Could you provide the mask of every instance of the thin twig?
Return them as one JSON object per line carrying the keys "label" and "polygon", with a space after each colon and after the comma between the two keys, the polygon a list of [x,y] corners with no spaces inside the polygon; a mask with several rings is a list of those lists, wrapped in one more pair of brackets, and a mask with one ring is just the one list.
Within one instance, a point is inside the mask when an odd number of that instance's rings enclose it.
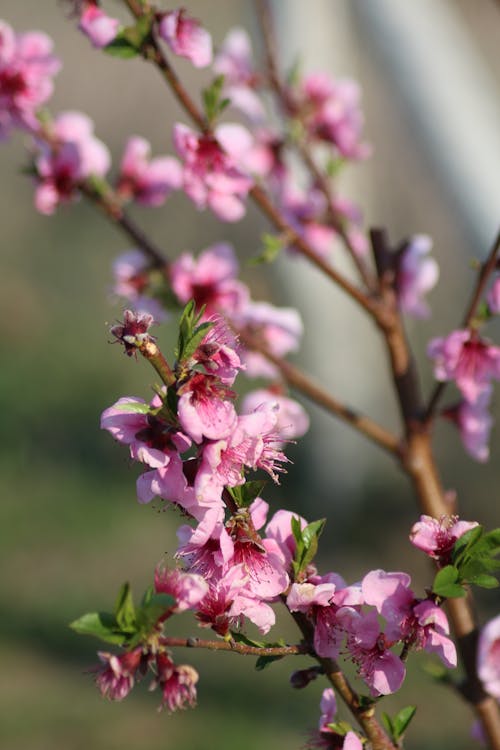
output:
{"label": "thin twig", "polygon": [[80,191],[88,199],[119,227],[135,244],[145,255],[151,263],[152,267],[165,270],[169,267],[169,261],[161,249],[153,243],[140,227],[134,222],[126,212],[110,185],[106,183],[104,193],[96,191],[90,181],[83,181],[79,186]]}
{"label": "thin twig", "polygon": [[245,331],[239,330],[238,335],[243,344],[254,351],[258,351],[269,361],[278,368],[284,380],[292,387],[336,417],[347,423],[354,429],[393,455],[399,456],[401,448],[398,438],[371,419],[339,401],[314,381],[311,376],[305,373],[293,364],[274,355],[254,336]]}
{"label": "thin twig", "polygon": [[[367,288],[373,292],[376,288],[374,278],[355,250],[345,229],[342,217],[334,210],[333,196],[329,182],[316,163],[311,152],[309,144],[301,140],[294,144],[315,182],[324,195],[326,200],[328,218],[330,223],[342,240],[350,256]],[[260,23],[264,43],[268,80],[271,88],[274,92],[281,109],[283,116],[287,117],[297,109],[291,101],[289,91],[282,83],[277,62],[277,45],[272,14],[270,9],[269,0],[255,0],[258,11],[257,15]]]}
{"label": "thin twig", "polygon": [[269,647],[251,646],[239,641],[229,640],[205,640],[195,637],[188,638],[166,637],[161,637],[162,644],[172,648],[177,647],[198,648],[221,651],[227,651],[244,655],[257,656],[268,656],[283,657],[291,655],[302,655],[310,653],[310,648],[305,644],[300,644],[284,646]]}
{"label": "thin twig", "polygon": [[[376,314],[377,305],[376,301],[359,289],[340,273],[319,257],[313,249],[293,228],[285,219],[281,213],[272,203],[262,188],[254,185],[249,194],[254,201],[275,227],[290,238],[290,242],[301,254],[305,256],[328,277],[338,285],[367,312],[372,315]],[[202,132],[206,132],[207,124],[201,111],[191,98],[166,57],[156,40],[152,38],[144,44],[143,56],[159,68],[178,101],[194,123]],[[132,0],[124,0],[137,19],[142,15],[137,3]]]}

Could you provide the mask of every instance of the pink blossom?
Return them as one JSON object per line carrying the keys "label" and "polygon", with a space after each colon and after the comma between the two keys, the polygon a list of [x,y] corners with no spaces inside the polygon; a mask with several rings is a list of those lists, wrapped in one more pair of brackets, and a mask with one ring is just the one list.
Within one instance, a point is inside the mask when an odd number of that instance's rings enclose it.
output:
{"label": "pink blossom", "polygon": [[275,446],[280,437],[274,432],[276,424],[276,416],[273,409],[262,408],[250,414],[238,417],[230,434],[226,438],[204,446],[200,465],[195,482],[197,497],[219,497],[224,486],[234,487],[243,484],[245,480],[243,472],[244,467],[253,469],[262,468],[277,482],[276,472],[282,471],[278,465],[288,460]]}
{"label": "pink blossom", "polygon": [[335,81],[325,73],[313,73],[306,77],[302,85],[301,96],[306,126],[311,136],[331,143],[335,146],[341,156],[350,159],[363,159],[370,155],[371,151],[370,147],[360,141],[363,124],[363,118],[360,106],[361,91],[357,83],[347,79]]}
{"label": "pink blossom", "polygon": [[148,262],[143,252],[137,249],[133,249],[119,255],[113,263],[113,274],[115,281],[113,290],[118,296],[132,300],[136,299],[147,289],[149,277],[148,274]]}
{"label": "pink blossom", "polygon": [[300,437],[306,433],[309,428],[309,418],[303,407],[295,400],[282,395],[276,394],[270,389],[258,389],[248,393],[244,398],[241,406],[241,410],[244,414],[253,412],[263,404],[277,404],[279,408],[277,414],[276,432],[286,437],[286,439],[292,439]]}
{"label": "pink blossom", "polygon": [[156,592],[168,594],[174,597],[176,601],[173,611],[180,612],[195,608],[206,595],[208,591],[208,585],[201,575],[185,572],[178,569],[172,569],[170,570],[165,567],[158,567],[155,571],[155,579],[154,583]]}
{"label": "pink blossom", "polygon": [[249,299],[249,295],[247,287],[237,280],[238,270],[238,262],[232,247],[226,243],[219,243],[203,250],[196,260],[190,253],[182,253],[170,266],[170,277],[173,290],[181,303],[186,304],[190,299],[194,299],[199,310],[205,304],[205,319],[217,312],[222,312],[228,316],[242,308]]}
{"label": "pink blossom", "polygon": [[483,684],[486,691],[496,698],[500,700],[500,614],[487,623],[480,632],[477,659],[477,665],[478,675]]}
{"label": "pink blossom", "polygon": [[160,37],[166,42],[174,53],[191,61],[195,67],[200,68],[208,66],[212,60],[212,41],[209,32],[203,28],[198,20],[192,17],[183,9],[167,12],[161,19],[158,28]]}
{"label": "pink blossom", "polygon": [[150,284],[151,272],[148,262],[141,251],[134,249],[122,254],[115,259],[113,266],[114,285],[113,290],[115,294],[126,299],[139,314],[150,314],[156,322],[160,323],[168,319],[168,314],[162,304],[155,297],[145,296]]}
{"label": "pink blossom", "polygon": [[247,578],[244,588],[248,595],[260,599],[271,599],[287,590],[289,582],[288,574],[284,568],[281,555],[275,551],[273,540],[262,540],[256,532],[248,513],[241,511],[229,521],[228,529],[234,544],[234,553],[232,564],[242,564]]}
{"label": "pink blossom", "polygon": [[148,333],[149,329],[154,323],[153,316],[147,313],[137,313],[126,308],[123,315],[123,322],[111,327],[110,332],[118,341],[124,345],[125,352],[128,356],[132,356],[136,354],[137,347],[149,341],[155,341],[154,337]]}
{"label": "pink blossom", "polygon": [[313,186],[306,190],[300,189],[294,180],[290,178],[281,183],[281,200],[282,206],[288,220],[297,231],[320,257],[325,258],[332,249],[332,242],[336,234],[335,230],[327,224],[327,202],[323,192]]}
{"label": "pink blossom", "polygon": [[300,611],[306,613],[310,611],[312,606],[324,607],[328,607],[332,601],[336,588],[336,584],[327,582],[326,583],[314,584],[309,581],[304,583],[293,583],[290,588],[287,598],[287,606],[290,611]]}
{"label": "pink blossom", "polygon": [[183,463],[179,455],[171,450],[165,453],[165,464],[159,468],[146,472],[138,477],[136,485],[138,501],[142,504],[148,503],[155,497],[159,497],[166,501],[173,502],[190,513],[196,504],[193,489],[189,487],[183,470]]}
{"label": "pink blossom", "polygon": [[107,15],[96,3],[89,0],[83,10],[80,17],[78,28],[88,37],[95,48],[102,48],[108,45],[117,36],[120,25],[120,21]]}
{"label": "pink blossom", "polygon": [[240,369],[245,369],[237,352],[238,342],[233,332],[222,317],[216,315],[207,319],[212,324],[208,331],[191,357],[192,363],[201,365],[209,375],[215,376],[225,386],[232,385]]}
{"label": "pink blossom", "polygon": [[397,270],[396,285],[399,303],[404,313],[419,318],[427,318],[430,314],[430,309],[423,296],[434,287],[437,282],[439,274],[439,268],[436,260],[427,256],[432,248],[432,239],[426,235],[414,235],[408,242],[400,255]]}
{"label": "pink blossom", "polygon": [[435,366],[434,373],[437,380],[444,381],[455,380],[458,387],[467,401],[474,404],[488,387],[491,379],[500,379],[500,348],[489,344],[479,336],[477,332],[466,329],[453,331],[448,337],[433,339],[428,346],[428,355],[435,360]]}
{"label": "pink blossom", "polygon": [[376,696],[390,694],[399,689],[405,677],[405,666],[398,656],[390,651],[384,635],[381,631],[376,612],[372,610],[367,613],[361,613],[352,608],[342,607],[336,615],[346,632],[347,636],[346,644],[352,659],[357,666],[360,675],[370,688],[372,695]]}
{"label": "pink blossom", "polygon": [[293,518],[297,519],[300,524],[300,528],[303,529],[307,526],[307,521],[299,515],[283,509],[275,513],[266,528],[266,537],[274,540],[277,544],[283,556],[285,567],[288,569],[295,556],[296,548],[296,542],[292,532],[291,522]]}
{"label": "pink blossom", "polygon": [[98,652],[99,657],[103,663],[103,667],[96,678],[96,683],[102,695],[109,698],[110,700],[121,701],[126,697],[134,685],[136,674],[141,664],[142,658],[142,647],[138,647],[129,652],[126,652],[119,656],[105,652]]}
{"label": "pink blossom", "polygon": [[101,416],[101,429],[106,429],[119,442],[130,445],[130,454],[133,459],[145,463],[153,468],[157,468],[168,465],[172,452],[177,450],[184,451],[190,447],[191,440],[154,414],[154,406],[157,410],[160,404],[157,398],[152,401],[150,413],[144,412],[145,403],[142,399],[136,398],[124,397],[103,412]]}
{"label": "pink blossom", "polygon": [[472,404],[464,400],[457,406],[446,409],[441,415],[457,423],[461,438],[466,451],[477,461],[486,462],[489,457],[489,447],[488,443],[493,420],[489,412],[489,408],[492,391],[492,386],[487,386],[478,397],[476,402]]}
{"label": "pink blossom", "polygon": [[341,735],[336,732],[329,725],[333,724],[337,710],[336,698],[332,688],[327,688],[323,691],[320,703],[321,716],[319,721],[318,732],[313,734],[307,744],[307,747],[314,748],[343,748],[343,750],[362,750],[363,745],[355,732],[351,731],[347,732],[342,743]]}
{"label": "pink blossom", "polygon": [[237,422],[237,416],[232,402],[227,399],[230,393],[217,377],[194,372],[187,382],[178,389],[180,397],[178,403],[178,418],[183,431],[191,437],[196,443],[200,443],[205,436],[210,440],[220,440],[229,436]]}
{"label": "pink blossom", "polygon": [[442,609],[429,600],[424,600],[414,606],[413,611],[419,627],[414,629],[412,634],[413,640],[412,644],[417,648],[422,648],[431,653],[436,653],[447,668],[455,668],[457,665],[457,655],[455,646],[452,640],[448,637],[449,631],[449,626],[447,618]]}
{"label": "pink blossom", "polygon": [[199,677],[197,672],[191,665],[175,665],[170,658],[165,652],[158,652],[155,659],[156,665],[157,677],[150,688],[153,688],[159,685],[162,692],[162,703],[161,707],[167,707],[170,712],[186,708],[186,706],[195,707],[197,695],[196,687]]}
{"label": "pink blossom", "polygon": [[441,565],[445,565],[451,563],[451,554],[454,544],[461,536],[474,527],[478,526],[477,522],[462,521],[456,516],[443,516],[438,520],[426,515],[422,515],[419,520],[412,528],[410,534],[410,540],[413,545],[422,550],[431,557],[440,561]]}
{"label": "pink blossom", "polygon": [[383,616],[387,622],[386,636],[393,642],[404,638],[404,622],[412,614],[412,605],[416,598],[410,587],[411,579],[407,574],[396,572],[386,572],[382,570],[375,570],[370,572],[362,579],[362,592],[365,603],[376,608],[377,612]]}
{"label": "pink blossom", "polygon": [[[206,134],[199,135],[183,124],[175,124],[174,129],[174,144],[177,152],[184,162],[183,173],[183,186],[186,193],[199,209],[209,208],[223,221],[238,221],[245,213],[244,201],[254,181],[239,168],[238,159],[247,147],[249,134],[242,126],[233,125],[230,132],[226,124],[216,131],[216,137]],[[218,138],[222,127],[225,134],[224,145],[219,142]],[[233,143],[231,152],[227,151],[229,139]]]}
{"label": "pink blossom", "polygon": [[47,215],[52,214],[60,203],[72,202],[77,196],[79,183],[92,175],[102,178],[110,167],[110,156],[107,147],[93,135],[93,122],[85,115],[78,112],[64,112],[57,117],[52,128],[56,147],[44,142],[38,144],[39,154],[35,160],[37,175],[37,185],[35,195],[35,205],[40,212]]}
{"label": "pink blossom", "polygon": [[254,122],[261,122],[265,116],[265,110],[262,102],[255,90],[259,79],[252,60],[252,52],[250,39],[246,31],[241,28],[234,28],[226,36],[215,59],[213,68],[216,73],[224,76],[224,82],[223,95],[231,100],[231,105],[246,115]]}
{"label": "pink blossom", "polygon": [[134,199],[140,204],[148,206],[161,206],[172,190],[180,189],[182,181],[182,170],[178,161],[172,157],[160,157],[151,159],[151,151],[150,144],[144,139],[138,136],[134,136],[128,139],[120,168],[117,190],[122,197]]}
{"label": "pink blossom", "polygon": [[[298,349],[299,341],[303,331],[303,325],[299,313],[294,308],[278,308],[266,302],[250,302],[236,319],[239,328],[248,330],[250,334],[260,341],[276,356],[281,358],[290,352]],[[243,360],[246,366],[246,374],[250,377],[276,377],[278,373],[277,368],[258,352],[246,350],[243,355]]]}
{"label": "pink blossom", "polygon": [[48,36],[40,32],[27,32],[23,34],[15,34],[12,28],[4,21],[0,21],[0,139],[5,138],[14,127],[26,128],[35,131],[39,129],[36,114],[37,110],[48,101],[53,92],[53,77],[60,71],[61,63],[52,53],[53,46],[52,41]]}

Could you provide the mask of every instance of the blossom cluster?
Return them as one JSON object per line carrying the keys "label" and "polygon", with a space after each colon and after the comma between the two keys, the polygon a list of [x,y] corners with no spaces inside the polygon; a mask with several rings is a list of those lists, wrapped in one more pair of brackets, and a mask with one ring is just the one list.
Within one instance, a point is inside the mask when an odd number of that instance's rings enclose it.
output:
{"label": "blossom cluster", "polygon": [[[222,241],[202,250],[197,257],[186,251],[160,268],[158,259],[134,247],[114,262],[114,293],[127,304],[122,321],[110,330],[129,355],[143,354],[163,380],[150,401],[125,395],[102,413],[100,426],[128,448],[131,460],[142,468],[135,487],[140,504],[156,500],[182,515],[175,567],[157,566],[154,577],[155,606],[140,630],[124,618],[120,655],[100,651],[96,682],[103,696],[121,701],[148,672],[162,692],[162,705],[172,711],[195,704],[198,674],[191,665],[174,663],[168,639],[168,620],[189,609],[199,623],[230,643],[251,621],[265,636],[275,623],[278,602],[311,627],[311,653],[320,660],[348,659],[374,699],[397,691],[405,679],[407,654],[414,649],[437,654],[446,668],[456,667],[457,655],[439,594],[415,595],[408,573],[373,569],[352,585],[335,572],[319,573],[314,558],[321,526],[282,508],[268,518],[269,504],[261,497],[265,482],[253,479],[257,470],[277,484],[286,467],[286,444],[308,431],[309,419],[303,407],[287,395],[278,363],[298,348],[303,326],[298,311],[252,300],[248,287],[238,279],[238,262],[231,246]],[[47,37],[39,32],[16,34],[6,22],[0,22],[0,138],[17,129],[30,134],[36,209],[47,216],[86,193],[117,218],[129,202],[151,207],[161,207],[173,191],[182,191],[199,210],[210,209],[221,221],[236,222],[245,215],[248,197],[263,189],[286,227],[277,244],[294,252],[302,239],[321,262],[328,259],[339,236],[362,269],[369,249],[359,208],[337,192],[331,176],[348,163],[367,159],[372,149],[363,139],[363,120],[358,83],[316,71],[279,82],[284,128],[268,124],[265,93],[270,81],[255,66],[249,36],[241,29],[232,30],[214,54],[211,36],[184,8],[147,15],[147,29],[127,29],[95,0],[72,0],[79,27],[95,47],[112,52],[127,44],[134,54],[163,48],[202,69],[211,66],[215,79],[205,91],[204,126],[196,130],[178,121],[171,134],[175,155],[153,156],[149,142],[139,134],[128,138],[114,181],[108,178],[112,160],[107,146],[95,136],[93,121],[82,112],[64,111],[51,118],[46,108],[60,64]],[[500,348],[481,337],[473,321],[446,337],[432,340],[429,348],[438,381],[456,381],[463,401],[444,413],[459,425],[466,449],[478,460],[487,459],[492,381],[500,379]],[[438,280],[438,265],[429,255],[432,243],[426,235],[414,235],[393,254],[388,264],[397,306],[404,313],[421,319],[430,313],[425,297]],[[424,515],[411,531],[411,542],[435,560],[440,570],[451,564],[455,542],[479,525],[454,518],[434,519]],[[338,732],[334,691],[328,688],[322,695],[319,731],[310,746],[361,750],[362,741],[355,731]],[[486,626],[479,641],[478,674],[489,694],[500,698],[498,617]],[[177,349],[170,365],[149,329],[183,307]],[[233,385],[239,373],[271,382],[248,393],[238,409]],[[500,285],[497,279],[488,295],[489,315],[500,312]],[[297,141],[305,148],[308,178],[295,168]],[[218,122],[226,107],[239,121]]]}

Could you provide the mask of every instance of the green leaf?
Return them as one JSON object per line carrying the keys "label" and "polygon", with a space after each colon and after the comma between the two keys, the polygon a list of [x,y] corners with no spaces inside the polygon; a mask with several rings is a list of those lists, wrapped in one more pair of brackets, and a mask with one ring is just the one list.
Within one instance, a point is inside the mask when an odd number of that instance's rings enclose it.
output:
{"label": "green leaf", "polygon": [[337,721],[335,722],[330,722],[327,726],[332,732],[340,736],[345,736],[348,732],[352,730],[351,726],[348,722],[342,721]]}
{"label": "green leaf", "polygon": [[277,655],[275,656],[259,656],[256,661],[255,668],[258,672],[263,670],[272,663],[276,661],[281,660],[284,656]]}
{"label": "green leaf", "polygon": [[124,583],[119,592],[114,609],[114,616],[117,624],[122,632],[128,632],[135,633],[136,629],[136,620],[135,609],[132,597],[131,589],[129,583]]}
{"label": "green leaf", "polygon": [[124,59],[130,59],[136,57],[139,53],[139,49],[132,43],[128,40],[122,31],[107,45],[103,48],[105,52],[112,56]]}
{"label": "green leaf", "polygon": [[214,324],[211,322],[204,322],[194,330],[190,338],[185,344],[181,361],[187,360],[191,357]]}
{"label": "green leaf", "polygon": [[231,636],[234,641],[242,643],[246,645],[254,647],[263,648],[266,646],[266,643],[262,641],[258,641],[251,639],[242,633],[234,631],[231,631]]}
{"label": "green leaf", "polygon": [[252,266],[264,263],[273,263],[285,245],[284,238],[280,235],[266,233],[262,235],[263,251],[255,257],[249,260],[248,264]]}
{"label": "green leaf", "polygon": [[91,635],[96,637],[103,641],[114,644],[121,645],[127,640],[127,635],[121,632],[118,627],[114,616],[109,613],[99,612],[87,613],[71,623],[70,627],[78,633],[86,635]]}
{"label": "green leaf", "polygon": [[465,594],[461,586],[457,583],[459,579],[459,571],[454,565],[449,565],[439,570],[435,577],[432,590],[437,595],[445,597],[454,597],[461,596]]}
{"label": "green leaf", "polygon": [[393,720],[394,735],[394,739],[397,743],[401,738],[408,727],[416,712],[416,706],[407,706],[399,711]]}
{"label": "green leaf", "polygon": [[382,722],[386,730],[390,737],[393,742],[395,741],[394,734],[394,729],[392,720],[388,713],[382,712],[381,716]]}
{"label": "green leaf", "polygon": [[255,499],[261,495],[263,488],[268,484],[266,480],[245,481],[245,484],[233,487],[228,487],[226,488],[229,493],[238,507],[242,508],[250,506]]}
{"label": "green leaf", "polygon": [[300,528],[300,523],[298,519],[294,517],[292,519],[292,529],[297,545],[295,557],[292,564],[294,572],[296,576],[305,570],[314,558],[317,552],[318,544],[318,540],[323,530],[326,519],[321,519],[308,524],[302,531]]}
{"label": "green leaf", "polygon": [[215,121],[230,103],[230,100],[226,98],[222,99],[222,91],[224,84],[224,75],[218,75],[209,86],[202,91],[202,99],[206,118],[209,124],[213,126]]}
{"label": "green leaf", "polygon": [[481,542],[481,546],[488,551],[490,555],[495,555],[500,553],[500,529],[498,528],[485,534]]}
{"label": "green leaf", "polygon": [[499,582],[494,576],[486,574],[479,574],[468,579],[470,583],[472,583],[480,587],[487,588],[495,588],[499,586]]}
{"label": "green leaf", "polygon": [[458,563],[459,559],[476,544],[483,534],[483,526],[478,526],[471,529],[464,534],[455,542],[452,553],[452,560],[454,563]]}
{"label": "green leaf", "polygon": [[117,411],[129,413],[140,414],[148,414],[151,408],[148,404],[144,403],[129,402],[125,403],[116,403],[113,408]]}
{"label": "green leaf", "polygon": [[136,615],[138,629],[144,637],[149,635],[161,617],[170,609],[175,605],[176,601],[174,597],[167,594],[152,594],[146,603],[141,606]]}

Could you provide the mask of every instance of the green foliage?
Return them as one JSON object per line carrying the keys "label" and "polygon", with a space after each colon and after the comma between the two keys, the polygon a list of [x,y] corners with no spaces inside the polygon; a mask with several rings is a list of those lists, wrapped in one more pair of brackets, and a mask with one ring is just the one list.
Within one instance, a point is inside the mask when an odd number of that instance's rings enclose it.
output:
{"label": "green foliage", "polygon": [[291,521],[292,532],[296,543],[296,550],[295,557],[292,563],[292,567],[294,574],[294,578],[298,579],[315,557],[318,547],[318,541],[327,519],[321,519],[310,523],[302,530],[300,520],[294,516]]}
{"label": "green foliage", "polygon": [[99,612],[87,613],[70,624],[71,628],[81,634],[94,636],[108,643],[133,647],[147,639],[156,626],[160,618],[171,609],[176,600],[171,596],[166,594],[155,594],[153,587],[149,588],[143,598],[140,607],[136,609],[133,600],[130,585],[126,582],[120,589],[115,604],[113,613]]}
{"label": "green foliage", "polygon": [[465,590],[459,581],[460,578],[458,569],[452,565],[448,565],[438,571],[435,577],[432,589],[433,593],[445,598],[463,597],[467,594]]}
{"label": "green foliage", "polygon": [[197,314],[195,300],[190,300],[184,308],[179,325],[179,334],[175,354],[178,364],[182,365],[192,356],[213,324],[209,322],[199,323],[205,309],[203,306]]}
{"label": "green foliage", "polygon": [[245,481],[245,484],[239,486],[226,488],[234,501],[239,508],[249,507],[254,500],[261,495],[263,488],[268,484],[266,480]]}
{"label": "green foliage", "polygon": [[285,245],[284,238],[280,235],[265,233],[262,236],[263,249],[261,253],[249,261],[249,265],[253,266],[265,263],[273,263]]}
{"label": "green foliage", "polygon": [[382,720],[386,729],[392,740],[395,744],[399,744],[412,719],[416,712],[416,706],[407,706],[399,711],[393,719],[386,713],[382,713]]}
{"label": "green foliage", "polygon": [[500,529],[495,529],[486,533],[481,525],[469,530],[456,541],[452,553],[452,564],[444,567],[437,573],[433,585],[433,593],[446,598],[464,596],[466,592],[463,586],[473,584],[485,588],[493,588],[498,586],[498,580],[492,573],[500,568],[500,561],[494,558],[500,553]]}
{"label": "green foliage", "polygon": [[145,44],[150,37],[152,24],[152,16],[145,14],[139,18],[135,24],[121,29],[115,38],[109,44],[104,47],[104,51],[113,56],[125,59],[129,59],[135,57],[141,53]]}
{"label": "green foliage", "polygon": [[218,118],[231,102],[228,98],[222,98],[222,91],[224,83],[224,75],[218,75],[209,86],[202,91],[202,97],[205,114],[207,121],[210,126],[213,126]]}
{"label": "green foliage", "polygon": [[[283,639],[273,642],[267,642],[254,640],[239,632],[231,631],[231,636],[234,641],[241,643],[245,645],[257,648],[270,648],[285,647],[286,643]],[[264,669],[270,664],[283,658],[281,655],[263,655],[258,657],[254,668],[258,671],[262,671]]]}

